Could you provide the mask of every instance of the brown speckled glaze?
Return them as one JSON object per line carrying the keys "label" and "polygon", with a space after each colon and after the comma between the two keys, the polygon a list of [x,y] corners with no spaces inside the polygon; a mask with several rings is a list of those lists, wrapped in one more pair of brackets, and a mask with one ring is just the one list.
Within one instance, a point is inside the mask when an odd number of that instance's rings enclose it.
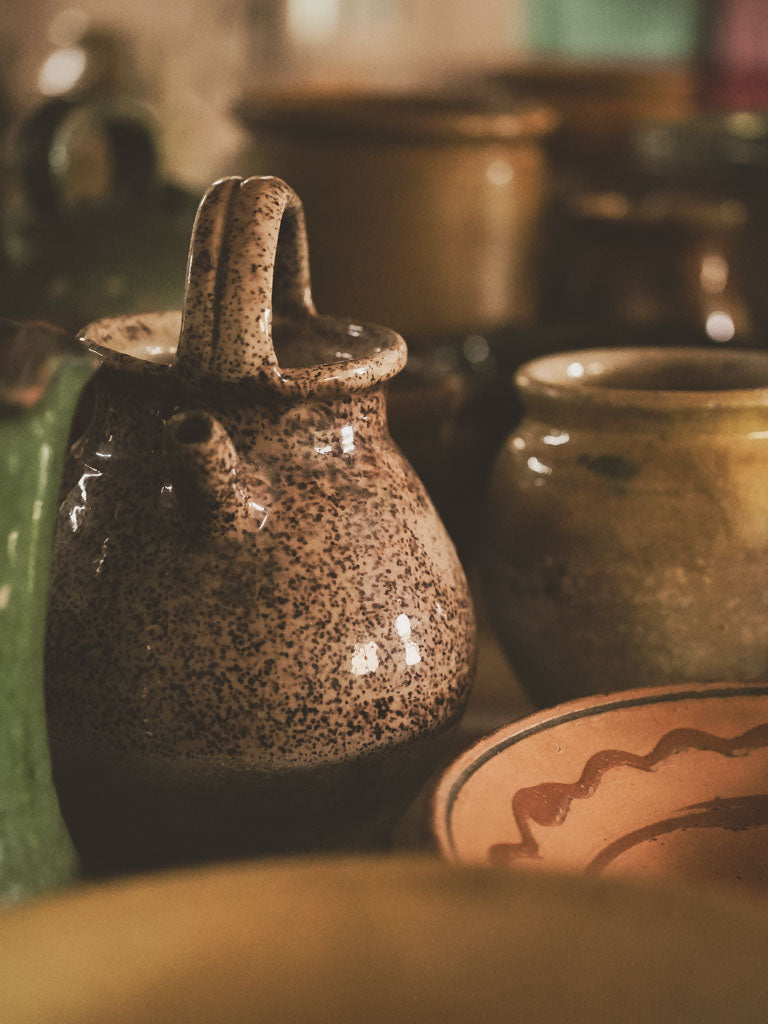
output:
{"label": "brown speckled glaze", "polygon": [[474,620],[466,582],[456,554],[423,488],[388,435],[383,384],[405,364],[406,345],[393,331],[315,315],[310,293],[306,239],[300,202],[282,180],[260,178],[217,182],[204,197],[193,232],[184,315],[169,313],[97,322],[83,331],[84,343],[102,359],[96,408],[90,427],[73,449],[57,531],[47,645],[47,698],[55,777],[67,822],[85,859],[95,868],[124,867],[365,840],[380,834],[434,763],[435,748],[463,712],[474,669]]}

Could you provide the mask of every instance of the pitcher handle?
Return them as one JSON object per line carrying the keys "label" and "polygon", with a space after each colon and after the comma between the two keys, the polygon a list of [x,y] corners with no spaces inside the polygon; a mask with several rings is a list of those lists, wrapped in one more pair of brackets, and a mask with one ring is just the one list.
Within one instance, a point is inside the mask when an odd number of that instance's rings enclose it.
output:
{"label": "pitcher handle", "polygon": [[272,314],[301,320],[315,314],[310,285],[308,247],[303,209],[299,196],[282,180],[274,177],[228,178],[215,182],[204,195],[197,212],[190,245],[182,323],[176,364],[180,372],[192,378],[216,378],[227,383],[256,378],[279,390],[282,378],[272,340]]}

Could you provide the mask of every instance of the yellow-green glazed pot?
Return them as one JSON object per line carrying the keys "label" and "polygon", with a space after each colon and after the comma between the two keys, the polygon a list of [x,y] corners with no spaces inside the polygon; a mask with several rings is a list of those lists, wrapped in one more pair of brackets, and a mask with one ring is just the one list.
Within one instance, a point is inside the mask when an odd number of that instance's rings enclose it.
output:
{"label": "yellow-green glazed pot", "polygon": [[768,678],[768,355],[758,351],[626,348],[565,353],[538,359],[522,367],[515,376],[525,416],[496,459],[489,497],[486,580],[499,636],[523,686],[540,706],[576,696],[667,682],[722,680],[750,681]]}

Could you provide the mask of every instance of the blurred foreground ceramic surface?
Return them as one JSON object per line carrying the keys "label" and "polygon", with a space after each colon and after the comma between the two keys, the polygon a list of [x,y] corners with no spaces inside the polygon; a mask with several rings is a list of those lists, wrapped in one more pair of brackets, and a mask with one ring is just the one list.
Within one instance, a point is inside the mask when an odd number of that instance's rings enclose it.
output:
{"label": "blurred foreground ceramic surface", "polygon": [[524,408],[523,421],[502,447],[492,474],[485,564],[489,606],[502,643],[521,682],[536,703],[542,706],[580,695],[685,680],[768,679],[768,600],[765,587],[768,559],[768,354],[752,351],[689,349],[604,349],[560,354],[529,363],[515,377]]}
{"label": "blurred foreground ceramic surface", "polygon": [[74,877],[78,862],[63,823],[52,782],[43,697],[43,650],[51,546],[59,482],[70,423],[81,388],[93,371],[93,364],[71,345],[67,337],[43,323],[18,324],[0,320],[0,596],[0,903],[61,885]]}
{"label": "blurred foreground ceramic surface", "polygon": [[462,754],[444,774],[435,793],[433,826],[441,852],[448,860],[534,871],[566,871],[584,875],[663,877],[680,881],[719,883],[768,891],[768,685],[711,684],[645,689],[571,702],[503,727]]}
{"label": "blurred foreground ceramic surface", "polygon": [[623,1024],[723,1024],[763,1024],[768,1000],[768,908],[763,902],[669,887],[645,887],[570,878],[521,877],[483,870],[457,869],[426,858],[360,859],[246,865],[144,878],[128,883],[85,889],[51,901],[33,903],[0,916],[0,997],[5,1017],[16,1024],[176,1024],[181,1020],[205,1024],[369,1021],[373,1024],[480,1021],[543,1024],[566,1018],[574,1024],[615,1024],[618,1006]]}
{"label": "blurred foreground ceramic surface", "polygon": [[474,673],[476,627],[466,581],[452,544],[420,482],[388,436],[384,384],[405,364],[406,345],[394,331],[316,315],[310,293],[301,201],[284,182],[273,178],[231,179],[214,184],[203,200],[194,229],[185,312],[100,321],[84,329],[83,342],[102,359],[94,417],[68,463],[55,545],[46,658],[46,685],[54,774],[65,818],[81,855],[92,870],[114,870],[290,849],[297,850],[380,841],[424,780],[466,704]]}

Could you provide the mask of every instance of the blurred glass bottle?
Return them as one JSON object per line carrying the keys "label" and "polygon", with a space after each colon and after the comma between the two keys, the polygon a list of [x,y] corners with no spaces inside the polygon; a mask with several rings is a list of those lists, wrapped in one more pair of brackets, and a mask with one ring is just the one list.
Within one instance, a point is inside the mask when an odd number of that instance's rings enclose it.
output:
{"label": "blurred glass bottle", "polygon": [[765,110],[768,106],[768,7],[763,0],[717,0],[702,6],[707,11],[702,36],[701,71],[701,101],[705,108],[721,110]]}

